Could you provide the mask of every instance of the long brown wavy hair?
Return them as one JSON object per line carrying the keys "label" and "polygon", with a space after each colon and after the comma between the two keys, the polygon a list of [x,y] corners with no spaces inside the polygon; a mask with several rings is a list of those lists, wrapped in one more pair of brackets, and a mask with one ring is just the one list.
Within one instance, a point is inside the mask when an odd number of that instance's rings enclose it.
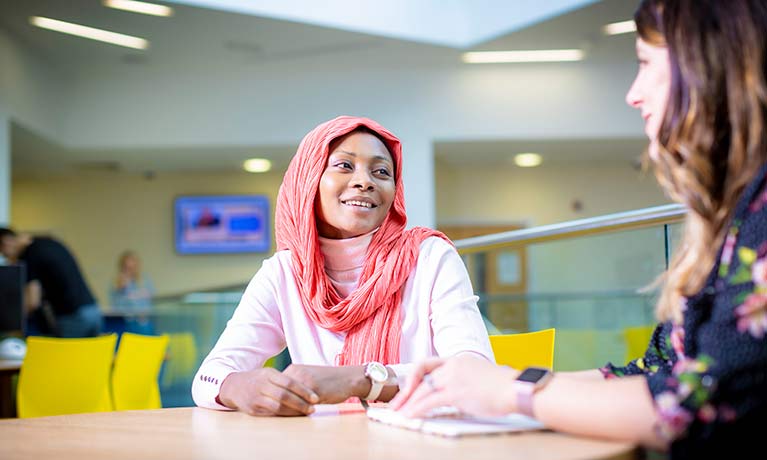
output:
{"label": "long brown wavy hair", "polygon": [[680,321],[682,317],[682,298],[697,293],[704,285],[726,235],[734,209],[743,191],[767,159],[767,86],[764,81],[767,70],[767,0],[643,0],[634,15],[639,37],[650,45],[668,47],[671,75],[671,84],[667,108],[658,136],[658,154],[651,158],[657,178],[668,195],[688,208],[682,240],[661,282],[663,286],[657,307],[658,319]]}

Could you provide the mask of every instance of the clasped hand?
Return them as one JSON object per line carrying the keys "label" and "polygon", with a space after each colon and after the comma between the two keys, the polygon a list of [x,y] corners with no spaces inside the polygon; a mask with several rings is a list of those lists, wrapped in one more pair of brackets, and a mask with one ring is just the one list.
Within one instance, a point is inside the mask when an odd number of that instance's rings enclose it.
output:
{"label": "clasped hand", "polygon": [[219,401],[228,407],[258,416],[298,416],[312,414],[315,404],[333,404],[342,402],[354,396],[364,396],[366,383],[363,366],[348,366],[340,367],[301,365],[293,364],[282,372],[272,368],[263,368],[250,371],[230,374],[220,386]]}

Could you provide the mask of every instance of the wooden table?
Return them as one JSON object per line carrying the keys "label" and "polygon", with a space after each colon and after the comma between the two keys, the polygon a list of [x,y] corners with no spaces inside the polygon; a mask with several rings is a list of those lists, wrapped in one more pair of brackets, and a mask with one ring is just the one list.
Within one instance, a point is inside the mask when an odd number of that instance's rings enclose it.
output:
{"label": "wooden table", "polygon": [[13,390],[12,380],[14,376],[18,374],[23,360],[14,360],[0,359],[0,418],[16,417],[15,398],[15,394]]}
{"label": "wooden table", "polygon": [[550,432],[532,432],[450,439],[423,434],[368,421],[364,413],[344,404],[344,414],[319,414],[309,417],[286,418],[274,417],[261,418],[235,412],[225,412],[196,408],[178,408],[142,411],[110,412],[0,421],[0,458],[5,460],[50,458],[80,460],[88,458],[109,459],[240,459],[368,459],[372,460],[419,459],[553,459],[636,458],[638,450],[634,445],[581,438]]}

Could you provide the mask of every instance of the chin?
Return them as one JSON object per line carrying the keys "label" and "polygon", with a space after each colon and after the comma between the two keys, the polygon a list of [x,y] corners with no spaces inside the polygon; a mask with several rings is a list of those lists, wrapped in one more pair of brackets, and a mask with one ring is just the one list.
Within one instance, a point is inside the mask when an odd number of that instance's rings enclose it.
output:
{"label": "chin", "polygon": [[651,141],[648,147],[648,153],[651,159],[655,162],[657,162],[659,158],[659,146],[657,140],[651,140]]}

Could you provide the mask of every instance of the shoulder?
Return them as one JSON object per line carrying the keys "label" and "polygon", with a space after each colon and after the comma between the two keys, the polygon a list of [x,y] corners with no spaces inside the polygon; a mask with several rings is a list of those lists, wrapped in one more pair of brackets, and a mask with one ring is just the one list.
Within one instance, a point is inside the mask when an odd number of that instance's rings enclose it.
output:
{"label": "shoulder", "polygon": [[420,255],[426,254],[430,256],[437,255],[442,255],[448,253],[458,253],[452,244],[441,238],[436,236],[430,236],[422,241],[420,245]]}
{"label": "shoulder", "polygon": [[273,281],[278,282],[288,276],[292,276],[292,263],[291,252],[288,250],[281,250],[264,259],[260,268],[255,275],[254,278],[267,278]]}

